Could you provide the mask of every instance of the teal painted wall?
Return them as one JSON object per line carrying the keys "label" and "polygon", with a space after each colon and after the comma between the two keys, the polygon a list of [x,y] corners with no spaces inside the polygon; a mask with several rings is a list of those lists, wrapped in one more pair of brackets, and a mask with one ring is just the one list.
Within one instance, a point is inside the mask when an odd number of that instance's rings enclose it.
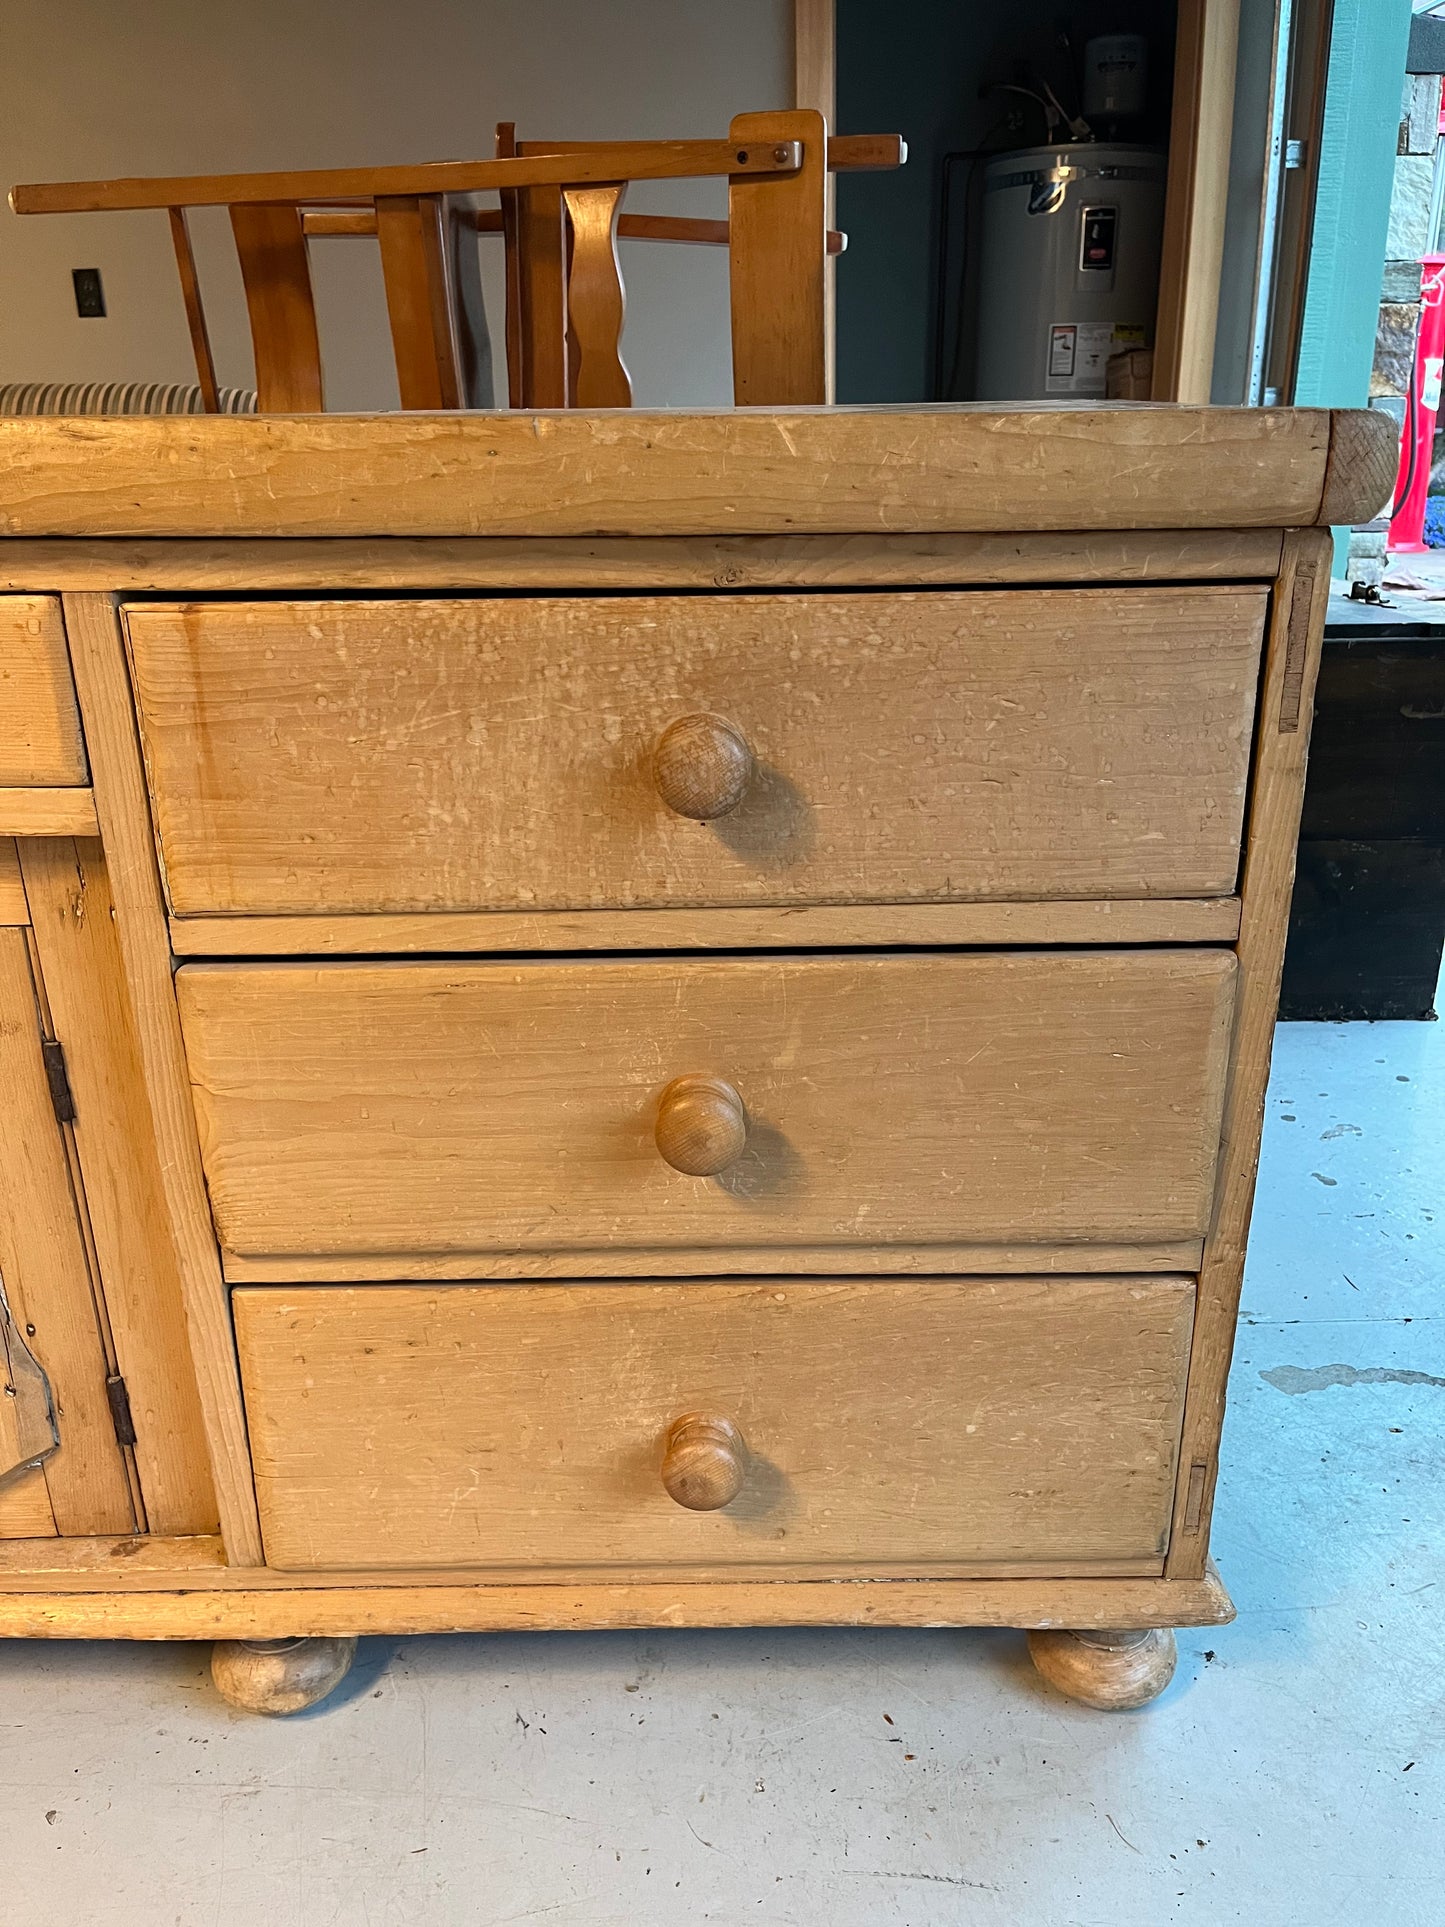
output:
{"label": "teal painted wall", "polygon": [[1294,399],[1301,405],[1360,407],[1367,400],[1377,323],[1411,11],[1410,0],[1336,0],[1310,267]]}

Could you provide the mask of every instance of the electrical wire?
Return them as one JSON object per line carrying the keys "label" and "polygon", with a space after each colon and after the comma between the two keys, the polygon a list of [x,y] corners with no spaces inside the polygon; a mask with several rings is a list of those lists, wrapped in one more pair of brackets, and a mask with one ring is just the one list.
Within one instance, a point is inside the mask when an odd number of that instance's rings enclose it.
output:
{"label": "electrical wire", "polygon": [[1044,93],[1018,83],[1001,82],[992,84],[983,89],[987,93],[1011,92],[1020,94],[1033,101],[1041,110],[1045,123],[1044,144],[1052,140],[1055,125],[1068,125],[1057,102],[1045,97],[1051,91],[1046,88]]}
{"label": "electrical wire", "polygon": [[[937,402],[945,401],[944,384],[945,341],[950,287],[949,272],[952,225],[952,182],[955,163],[968,162],[964,193],[963,262],[967,261],[967,230],[968,190],[971,185],[973,168],[983,149],[949,151],[943,156],[939,243],[937,261],[934,326],[932,399]],[[957,371],[959,329],[956,330],[953,361],[949,371],[949,387]]]}

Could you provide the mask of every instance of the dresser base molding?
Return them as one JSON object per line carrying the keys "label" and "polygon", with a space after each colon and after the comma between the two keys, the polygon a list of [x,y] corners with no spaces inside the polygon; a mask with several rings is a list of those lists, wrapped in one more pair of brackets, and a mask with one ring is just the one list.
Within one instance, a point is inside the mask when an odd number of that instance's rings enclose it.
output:
{"label": "dresser base molding", "polygon": [[1083,1630],[1220,1625],[1234,1618],[1234,1607],[1212,1564],[1200,1580],[1126,1579],[837,1580],[470,1585],[420,1584],[399,1574],[395,1584],[215,1590],[215,1568],[155,1574],[166,1590],[106,1590],[109,1575],[101,1571],[55,1575],[50,1591],[11,1591],[0,1575],[0,1637],[29,1638],[244,1641],[475,1632],[802,1626],[984,1627]]}

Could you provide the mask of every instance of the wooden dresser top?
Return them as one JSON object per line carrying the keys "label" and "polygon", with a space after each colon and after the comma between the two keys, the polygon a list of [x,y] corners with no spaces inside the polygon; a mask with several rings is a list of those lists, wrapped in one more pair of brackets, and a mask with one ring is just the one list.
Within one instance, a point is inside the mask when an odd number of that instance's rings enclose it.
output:
{"label": "wooden dresser top", "polygon": [[1299,527],[1360,522],[1380,509],[1395,473],[1395,424],[1379,412],[1125,404],[755,410],[263,416],[0,419],[0,537],[579,536],[1061,531]]}

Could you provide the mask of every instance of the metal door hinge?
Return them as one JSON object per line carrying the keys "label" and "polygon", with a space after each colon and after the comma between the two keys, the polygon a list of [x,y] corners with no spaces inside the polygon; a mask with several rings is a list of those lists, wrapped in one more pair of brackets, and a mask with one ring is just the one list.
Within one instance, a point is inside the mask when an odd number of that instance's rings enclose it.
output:
{"label": "metal door hinge", "polygon": [[1304,168],[1306,157],[1306,143],[1301,139],[1287,139],[1284,148],[1284,166],[1287,171],[1295,171]]}
{"label": "metal door hinge", "polygon": [[62,1125],[75,1123],[76,1109],[62,1045],[57,1040],[41,1039],[41,1050],[51,1099],[57,1122]]}
{"label": "metal door hinge", "polygon": [[121,1447],[133,1447],[137,1441],[126,1382],[119,1373],[111,1373],[106,1378],[106,1393],[117,1441]]}

